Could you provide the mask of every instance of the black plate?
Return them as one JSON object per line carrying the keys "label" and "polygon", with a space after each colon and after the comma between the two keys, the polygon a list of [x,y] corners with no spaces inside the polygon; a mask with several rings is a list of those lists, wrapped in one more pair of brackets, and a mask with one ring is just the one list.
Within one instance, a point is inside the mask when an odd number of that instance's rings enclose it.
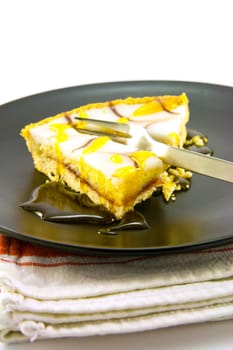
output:
{"label": "black plate", "polygon": [[174,252],[214,246],[233,241],[233,188],[232,184],[194,174],[191,189],[178,195],[175,202],[166,204],[161,197],[154,197],[139,206],[138,210],[142,212],[151,228],[147,231],[134,230],[122,231],[117,235],[110,236],[97,234],[100,226],[85,224],[61,224],[42,221],[35,215],[20,208],[19,204],[28,199],[32,190],[38,185],[44,182],[45,177],[33,169],[32,159],[26,148],[24,141],[19,135],[21,129],[26,123],[38,121],[47,116],[63,111],[71,109],[82,104],[132,96],[179,94],[184,91],[188,95],[190,102],[191,117],[189,127],[207,134],[209,141],[209,145],[214,151],[215,156],[233,161],[232,115],[233,111],[233,88],[229,87],[199,83],[155,81],[142,81],[138,82],[125,82],[107,83],[74,87],[44,93],[24,98],[4,105],[0,107],[1,128],[0,135],[0,159],[1,163],[0,180],[0,229],[3,234],[29,241],[69,250],[73,252],[84,252],[115,254],[150,254]]}

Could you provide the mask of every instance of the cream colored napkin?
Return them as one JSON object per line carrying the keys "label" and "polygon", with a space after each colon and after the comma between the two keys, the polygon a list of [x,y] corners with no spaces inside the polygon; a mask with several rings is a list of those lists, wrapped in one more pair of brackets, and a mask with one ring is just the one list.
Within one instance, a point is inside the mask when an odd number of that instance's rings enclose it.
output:
{"label": "cream colored napkin", "polygon": [[0,286],[1,290],[0,299],[1,310],[0,323],[0,340],[4,342],[16,342],[47,338],[76,337],[141,331],[191,323],[220,320],[233,318],[233,245],[229,245],[207,250],[161,256],[133,257],[110,257],[73,255],[37,246],[0,236]]}

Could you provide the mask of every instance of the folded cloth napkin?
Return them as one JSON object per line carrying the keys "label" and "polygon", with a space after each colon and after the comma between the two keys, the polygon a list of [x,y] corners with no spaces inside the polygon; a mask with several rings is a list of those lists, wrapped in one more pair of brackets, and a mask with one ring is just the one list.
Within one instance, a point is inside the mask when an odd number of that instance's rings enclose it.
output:
{"label": "folded cloth napkin", "polygon": [[198,322],[213,321],[233,318],[233,244],[207,250],[161,256],[146,256],[132,257],[75,255],[5,237],[0,235],[0,286],[1,290],[0,299],[0,340],[7,343],[49,338],[74,337],[143,331],[165,327]]}

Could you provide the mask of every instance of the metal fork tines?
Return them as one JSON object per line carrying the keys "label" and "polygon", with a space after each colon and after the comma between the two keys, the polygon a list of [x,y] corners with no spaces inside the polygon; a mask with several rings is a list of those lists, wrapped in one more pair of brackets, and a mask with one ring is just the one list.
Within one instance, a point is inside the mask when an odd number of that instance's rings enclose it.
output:
{"label": "metal fork tines", "polygon": [[113,138],[116,137],[129,138],[133,137],[129,134],[129,129],[128,124],[118,123],[110,121],[107,122],[102,120],[87,118],[79,117],[75,117],[75,118],[78,122],[76,125],[76,129],[80,132],[96,134],[104,135],[108,135]]}
{"label": "metal fork tines", "polygon": [[129,123],[119,123],[87,118],[76,117],[78,122],[76,127],[79,132],[89,133],[99,135],[107,135],[115,141],[124,143],[138,149],[151,151],[158,157],[168,164],[186,169],[197,173],[233,183],[233,162],[213,157],[181,148],[171,146],[153,139],[146,129],[141,126]]}

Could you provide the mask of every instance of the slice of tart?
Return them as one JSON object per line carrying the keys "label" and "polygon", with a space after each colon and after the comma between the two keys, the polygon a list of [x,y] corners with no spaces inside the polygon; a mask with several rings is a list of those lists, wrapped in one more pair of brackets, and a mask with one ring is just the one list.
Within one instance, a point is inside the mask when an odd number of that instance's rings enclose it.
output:
{"label": "slice of tart", "polygon": [[50,180],[60,182],[77,192],[85,193],[97,205],[102,205],[115,215],[116,219],[120,219],[126,212],[133,209],[136,204],[150,197],[157,188],[162,186],[166,187],[165,164],[152,153],[147,151],[134,149],[126,145],[116,142],[105,136],[100,136],[79,132],[77,117],[98,119],[124,123],[138,123],[147,129],[154,138],[175,146],[182,147],[186,137],[186,124],[189,118],[188,99],[184,93],[179,96],[160,96],[137,98],[130,97],[113,101],[86,105],[57,115],[26,126],[22,129],[21,134],[26,141],[27,146],[33,157],[35,168],[48,176]]}

